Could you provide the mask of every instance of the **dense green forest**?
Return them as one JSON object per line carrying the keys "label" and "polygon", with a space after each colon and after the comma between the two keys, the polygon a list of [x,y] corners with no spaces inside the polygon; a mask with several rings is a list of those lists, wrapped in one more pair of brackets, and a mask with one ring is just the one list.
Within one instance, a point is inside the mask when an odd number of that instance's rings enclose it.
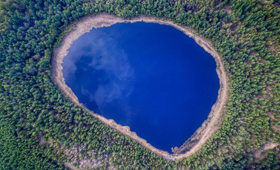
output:
{"label": "dense green forest", "polygon": [[[0,0],[0,169],[66,169],[62,163],[71,162],[74,166],[84,168],[81,160],[85,159],[100,162],[95,168],[104,169],[111,167],[119,169],[280,169],[280,146],[265,150],[265,144],[280,143],[280,0],[149,0]],[[69,30],[73,22],[84,16],[97,14],[102,12],[116,15],[125,18],[130,18],[143,14],[160,18],[170,19],[180,25],[192,27],[200,35],[212,41],[216,50],[221,54],[230,80],[230,95],[224,120],[218,130],[196,154],[181,161],[169,161],[156,155],[129,138],[106,126],[66,98],[52,81],[51,72],[51,62],[53,49],[58,46],[65,34],[65,30]],[[44,135],[45,144],[39,144],[40,132]],[[72,148],[77,153],[68,153]]]}

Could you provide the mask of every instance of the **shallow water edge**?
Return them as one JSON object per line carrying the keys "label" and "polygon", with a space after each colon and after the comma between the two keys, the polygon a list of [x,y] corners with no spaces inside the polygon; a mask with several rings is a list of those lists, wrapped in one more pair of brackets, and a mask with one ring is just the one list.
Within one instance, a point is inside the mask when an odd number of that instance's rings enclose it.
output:
{"label": "shallow water edge", "polygon": [[[228,99],[228,78],[220,56],[215,50],[209,40],[199,37],[195,32],[195,31],[187,27],[182,27],[170,21],[146,16],[141,16],[128,20],[126,20],[116,16],[107,14],[100,14],[98,15],[85,17],[75,23],[76,26],[64,37],[59,47],[54,50],[52,61],[52,72],[53,80],[63,93],[73,102],[89,112],[91,115],[107,125],[115,129],[134,140],[146,148],[163,157],[170,160],[181,159],[189,156],[197,152],[202,146],[217,129],[221,123],[222,118],[225,113],[225,105]],[[76,96],[71,89],[66,84],[63,76],[62,69],[63,58],[67,56],[69,48],[70,48],[73,42],[85,33],[90,31],[93,28],[107,27],[117,23],[126,22],[138,22],[140,21],[151,23],[155,23],[173,26],[195,40],[202,48],[213,56],[216,62],[217,67],[216,70],[219,78],[220,86],[216,103],[212,107],[211,111],[207,118],[202,125],[181,147],[174,149],[174,154],[170,154],[154,147],[144,139],[139,137],[135,132],[130,131],[130,127],[119,125],[113,120],[104,118],[103,116],[96,114],[88,109],[82,104],[81,104]]]}

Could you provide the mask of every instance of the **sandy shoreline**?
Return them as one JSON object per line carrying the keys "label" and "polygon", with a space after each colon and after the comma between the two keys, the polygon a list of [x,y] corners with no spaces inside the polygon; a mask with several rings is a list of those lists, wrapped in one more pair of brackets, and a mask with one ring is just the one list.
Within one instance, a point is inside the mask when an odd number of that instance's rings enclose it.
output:
{"label": "sandy shoreline", "polygon": [[[115,129],[133,139],[146,148],[159,155],[167,159],[173,160],[177,159],[181,159],[189,156],[197,152],[212,134],[217,130],[218,126],[218,120],[220,120],[224,112],[224,107],[228,97],[228,79],[226,75],[225,69],[223,65],[222,60],[218,53],[214,49],[210,41],[200,37],[194,33],[195,31],[187,27],[182,27],[173,23],[172,21],[157,20],[152,17],[142,16],[137,17],[130,20],[126,20],[112,15],[106,14],[100,14],[98,15],[85,17],[75,23],[74,29],[65,36],[62,41],[59,47],[54,50],[52,64],[52,70],[53,80],[56,84],[61,90],[70,100],[86,110],[94,117],[98,119],[105,124]],[[76,96],[72,91],[66,84],[63,76],[62,69],[63,58],[68,54],[68,50],[74,41],[78,38],[85,33],[90,31],[93,27],[97,28],[102,27],[106,27],[112,25],[116,23],[125,22],[138,22],[141,21],[152,23],[157,23],[166,25],[170,25],[182,31],[187,35],[195,40],[197,44],[198,44],[214,57],[217,65],[217,72],[219,77],[220,83],[220,88],[218,94],[218,98],[216,102],[212,107],[212,109],[208,117],[201,126],[188,141],[194,139],[197,141],[191,149],[183,154],[174,154],[172,155],[167,152],[158,149],[149,144],[147,141],[141,138],[135,133],[130,131],[129,127],[120,125],[113,120],[109,120],[100,115],[96,114],[85,107],[81,104]],[[176,153],[183,152],[185,144],[178,149]]]}

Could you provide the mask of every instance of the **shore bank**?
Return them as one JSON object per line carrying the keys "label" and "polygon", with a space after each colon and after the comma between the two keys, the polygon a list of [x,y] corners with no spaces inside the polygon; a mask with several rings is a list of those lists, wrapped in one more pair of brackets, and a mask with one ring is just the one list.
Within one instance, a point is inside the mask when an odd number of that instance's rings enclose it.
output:
{"label": "shore bank", "polygon": [[[94,117],[98,119],[105,124],[136,141],[144,147],[165,158],[171,160],[179,160],[189,156],[197,152],[207,140],[217,129],[220,123],[218,123],[225,111],[225,106],[228,96],[228,80],[225,69],[223,65],[222,59],[213,47],[210,41],[200,37],[195,32],[195,31],[187,27],[182,27],[173,23],[172,21],[167,21],[155,19],[153,17],[141,16],[128,20],[113,15],[105,14],[100,14],[98,15],[85,17],[75,23],[75,26],[72,31],[67,34],[62,41],[59,47],[54,50],[52,64],[52,70],[53,80],[65,95],[73,102],[89,112]],[[180,147],[176,149],[175,154],[170,154],[167,152],[155,148],[144,139],[140,138],[135,132],[130,131],[129,127],[117,124],[114,120],[108,119],[91,111],[81,104],[76,96],[70,88],[66,84],[63,76],[62,69],[63,58],[67,56],[69,48],[70,48],[73,42],[85,33],[90,31],[93,28],[107,27],[117,23],[128,22],[132,23],[141,21],[151,23],[155,23],[173,26],[195,40],[197,44],[198,44],[214,57],[217,65],[217,72],[220,83],[220,88],[218,94],[218,98],[216,102],[212,107],[210,114],[199,129],[197,129],[193,136],[189,139]],[[192,144],[190,148],[188,142]]]}

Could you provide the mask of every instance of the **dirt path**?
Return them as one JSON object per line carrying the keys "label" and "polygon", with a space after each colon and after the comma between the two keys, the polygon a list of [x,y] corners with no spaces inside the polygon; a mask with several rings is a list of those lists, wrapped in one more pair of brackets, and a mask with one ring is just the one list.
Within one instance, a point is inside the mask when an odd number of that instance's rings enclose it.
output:
{"label": "dirt path", "polygon": [[46,141],[45,142],[43,134],[39,131],[37,132],[39,136],[39,146],[45,145],[46,144],[50,144],[48,145],[52,144],[52,140]]}
{"label": "dirt path", "polygon": [[70,164],[72,163],[65,162],[67,163],[63,163],[65,167],[69,168],[71,170],[80,170],[75,167]]}
{"label": "dirt path", "polygon": [[268,143],[265,144],[261,147],[255,152],[253,154],[254,157],[260,160],[262,159],[261,157],[261,153],[265,152],[265,151],[273,149],[278,146],[279,146],[279,143],[266,142]]}
{"label": "dirt path", "polygon": [[[154,19],[153,17],[141,16],[128,20],[122,19],[122,18],[107,14],[100,14],[95,16],[87,16],[75,23],[75,28],[69,33],[65,36],[60,46],[54,50],[52,65],[52,72],[54,81],[65,95],[73,102],[85,109],[94,117],[99,119],[100,121],[109,126],[128,136],[132,139],[136,141],[146,148],[159,155],[165,158],[170,160],[181,159],[189,156],[197,152],[212,134],[217,130],[218,126],[218,121],[221,117],[224,112],[224,106],[227,100],[228,94],[228,80],[225,69],[223,65],[222,59],[219,55],[214,49],[210,41],[200,37],[195,33],[195,31],[187,27],[182,27],[177,25],[170,21],[160,20]],[[215,58],[217,66],[217,71],[220,81],[220,86],[218,98],[216,102],[213,106],[208,118],[202,125],[195,133],[197,138],[199,138],[198,142],[190,150],[183,154],[172,155],[167,152],[158,149],[149,144],[147,141],[139,137],[135,132],[131,132],[129,127],[120,125],[113,120],[109,120],[89,110],[80,103],[79,103],[78,99],[72,91],[66,84],[63,76],[62,69],[63,58],[68,54],[68,50],[73,42],[85,33],[90,31],[93,28],[107,27],[112,25],[116,23],[125,22],[138,22],[141,21],[152,23],[157,23],[165,25],[170,25],[182,31],[187,35],[192,38],[203,48]]]}

